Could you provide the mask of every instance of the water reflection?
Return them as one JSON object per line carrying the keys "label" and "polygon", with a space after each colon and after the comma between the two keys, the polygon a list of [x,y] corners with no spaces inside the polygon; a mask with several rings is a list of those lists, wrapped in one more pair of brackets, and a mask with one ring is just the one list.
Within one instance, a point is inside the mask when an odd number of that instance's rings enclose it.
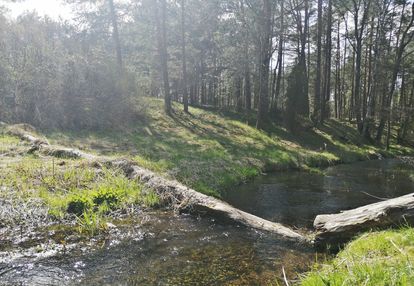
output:
{"label": "water reflection", "polygon": [[232,204],[242,209],[273,221],[281,222],[293,226],[311,228],[315,216],[322,213],[332,213],[379,201],[379,198],[391,198],[413,192],[414,188],[414,183],[408,174],[412,174],[414,169],[400,160],[389,160],[362,162],[349,165],[342,165],[329,168],[325,170],[324,175],[299,172],[286,172],[263,177],[250,184],[239,187],[237,190],[229,191],[226,196],[226,200]]}

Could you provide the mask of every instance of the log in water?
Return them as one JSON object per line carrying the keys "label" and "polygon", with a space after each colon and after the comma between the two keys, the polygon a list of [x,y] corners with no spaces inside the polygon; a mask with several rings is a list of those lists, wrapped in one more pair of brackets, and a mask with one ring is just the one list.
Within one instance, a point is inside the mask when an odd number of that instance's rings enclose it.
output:
{"label": "log in water", "polygon": [[360,232],[378,228],[384,228],[392,226],[400,226],[406,224],[414,224],[414,192],[407,195],[364,206],[336,214],[322,215],[318,215],[314,222],[314,227],[316,231],[315,242],[318,245],[336,244],[346,242]]}

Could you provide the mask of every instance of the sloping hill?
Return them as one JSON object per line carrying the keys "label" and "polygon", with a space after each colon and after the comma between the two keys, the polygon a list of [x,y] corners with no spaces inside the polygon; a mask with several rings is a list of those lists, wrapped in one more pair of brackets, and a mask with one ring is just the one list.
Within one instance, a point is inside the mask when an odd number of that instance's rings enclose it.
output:
{"label": "sloping hill", "polygon": [[201,192],[217,196],[230,187],[253,178],[263,172],[292,169],[306,169],[325,166],[342,162],[350,162],[394,154],[408,152],[409,149],[394,145],[391,153],[386,153],[379,148],[364,142],[353,127],[345,123],[331,120],[320,130],[308,127],[295,136],[282,127],[275,124],[269,125],[265,131],[254,129],[255,117],[253,113],[238,114],[230,112],[196,108],[190,108],[190,115],[182,112],[182,106],[175,103],[173,116],[169,117],[164,113],[162,100],[150,98],[140,99],[137,109],[141,119],[133,125],[122,126],[117,130],[98,132],[49,132],[47,135],[51,140],[67,146],[90,150],[100,153],[131,157],[142,166],[157,172],[165,174]]}

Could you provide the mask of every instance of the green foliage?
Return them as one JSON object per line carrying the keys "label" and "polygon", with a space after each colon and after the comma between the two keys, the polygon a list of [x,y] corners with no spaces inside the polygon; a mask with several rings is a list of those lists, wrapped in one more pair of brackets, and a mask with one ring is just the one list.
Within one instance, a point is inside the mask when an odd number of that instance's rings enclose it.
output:
{"label": "green foliage", "polygon": [[119,193],[118,193],[112,189],[110,189],[100,188],[94,195],[93,199],[93,203],[98,206],[104,204],[105,204],[110,208],[112,209],[116,207],[116,206],[120,200],[120,198]]}
{"label": "green foliage", "polygon": [[143,196],[141,200],[144,205],[148,207],[157,207],[160,203],[160,199],[158,195],[153,191],[147,191],[145,195]]}
{"label": "green foliage", "polygon": [[98,233],[103,230],[106,229],[106,221],[105,217],[98,213],[90,210],[86,210],[88,211],[83,212],[81,216],[77,218],[78,225],[78,229],[79,233],[85,233],[91,236],[96,235],[94,234]]}
{"label": "green foliage", "polygon": [[400,285],[405,286],[414,285],[414,229],[410,228],[402,228],[404,229],[378,232],[365,234],[348,244],[333,260],[321,265],[315,265],[315,269],[307,274],[301,281],[300,285],[307,286],[317,286],[364,285],[371,286]]}
{"label": "green foliage", "polygon": [[[88,233],[92,234],[104,228],[107,214],[116,209],[128,209],[132,206],[152,207],[159,204],[159,198],[153,191],[149,190],[142,192],[142,186],[137,182],[127,179],[121,171],[115,171],[107,169],[94,169],[88,163],[81,160],[60,160],[47,157],[42,159],[30,155],[12,161],[6,165],[0,164],[0,185],[12,189],[14,195],[24,199],[41,198],[49,208],[49,215],[57,219],[67,218],[69,213],[75,215],[81,228]],[[2,136],[0,143],[13,142],[12,138]],[[13,147],[8,145],[6,153]],[[8,194],[0,194],[5,196]]]}
{"label": "green foliage", "polygon": [[81,216],[83,213],[92,208],[93,204],[92,200],[87,196],[80,194],[74,194],[69,200],[67,208],[67,212],[79,216]]}

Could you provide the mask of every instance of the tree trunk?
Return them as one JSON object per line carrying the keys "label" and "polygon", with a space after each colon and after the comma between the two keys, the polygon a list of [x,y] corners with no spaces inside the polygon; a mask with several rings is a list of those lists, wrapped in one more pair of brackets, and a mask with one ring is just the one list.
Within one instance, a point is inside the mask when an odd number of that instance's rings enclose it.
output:
{"label": "tree trunk", "polygon": [[331,40],[332,34],[332,0],[329,0],[328,4],[327,29],[326,37],[325,58],[325,67],[324,71],[325,73],[324,90],[324,94],[323,98],[321,102],[321,110],[320,123],[323,124],[326,117],[328,117],[327,110],[330,98],[331,88],[331,67],[332,45],[332,38]]}
{"label": "tree trunk", "polygon": [[270,0],[263,0],[263,5],[261,13],[262,14],[261,21],[261,32],[260,55],[260,65],[259,69],[260,73],[260,89],[259,98],[256,127],[261,130],[264,126],[264,123],[267,118],[268,114],[269,104],[269,70],[271,55],[272,29],[272,8]]}
{"label": "tree trunk", "polygon": [[245,103],[245,107],[247,110],[251,110],[251,99],[252,101],[251,94],[251,88],[250,71],[248,65],[246,65],[244,76],[244,91]]}
{"label": "tree trunk", "polygon": [[[367,139],[371,139],[370,128],[373,120],[375,104],[376,90],[377,84],[376,80],[378,75],[377,69],[380,58],[379,42],[380,36],[380,28],[383,24],[380,18],[377,24],[375,41],[373,41],[374,27],[374,19],[372,19],[371,30],[370,42],[369,55],[369,72],[368,81],[367,100],[367,104],[366,113],[363,120],[363,125],[362,136]],[[375,56],[375,60],[374,65],[372,65],[373,59],[373,52]],[[383,15],[386,15],[385,11],[383,11]]]}
{"label": "tree trunk", "polygon": [[170,90],[168,68],[168,56],[166,44],[166,0],[157,0],[157,13],[156,17],[157,29],[158,47],[160,56],[160,61],[161,71],[163,79],[164,87],[164,106],[166,114],[171,114],[172,110]]}
{"label": "tree trunk", "polygon": [[360,8],[361,1],[353,1],[354,5],[354,26],[356,27],[354,30],[355,43],[354,47],[355,55],[355,62],[354,85],[353,94],[354,98],[353,109],[354,115],[356,118],[358,130],[362,133],[363,125],[362,127],[361,104],[361,77],[362,55],[362,43],[363,37],[371,2],[371,0],[366,1],[362,1],[363,5],[363,13],[361,21],[360,18]]}
{"label": "tree trunk", "polygon": [[119,70],[121,71],[123,66],[123,62],[122,53],[119,35],[117,17],[114,5],[113,0],[108,0],[108,2],[110,10],[110,14],[113,30],[113,36],[116,52],[117,62]]}
{"label": "tree trunk", "polygon": [[189,112],[188,105],[188,97],[187,82],[187,78],[186,57],[186,51],[185,30],[185,0],[181,0],[181,34],[182,54],[182,77],[183,75],[182,82],[183,102],[184,108],[184,112],[188,113]]}
{"label": "tree trunk", "polygon": [[279,37],[278,50],[277,67],[278,67],[276,79],[275,90],[275,110],[277,110],[277,102],[280,97],[280,90],[282,77],[283,65],[283,55],[284,33],[284,0],[280,1],[281,8],[280,6],[281,11],[280,18],[280,26]]}
{"label": "tree trunk", "polygon": [[314,98],[313,121],[318,122],[321,118],[320,114],[321,110],[320,111],[321,101],[321,89],[322,67],[322,29],[323,25],[322,20],[322,0],[318,0],[318,4],[317,27],[317,59],[316,72],[315,87]]}
{"label": "tree trunk", "polygon": [[234,76],[234,95],[236,103],[236,109],[239,113],[242,109],[242,102],[243,104],[242,95],[242,78],[237,72]]}
{"label": "tree trunk", "polygon": [[414,109],[414,80],[413,78],[412,83],[410,97],[408,103],[404,104],[404,106],[402,112],[402,116],[401,123],[400,127],[398,131],[397,143],[401,144],[405,141],[409,124],[412,118]]}
{"label": "tree trunk", "polygon": [[334,93],[335,99],[335,118],[339,119],[339,114],[340,110],[339,105],[340,105],[341,85],[341,54],[340,47],[341,49],[340,40],[340,22],[338,19],[337,26],[337,42],[336,53],[335,84],[335,95]]}

